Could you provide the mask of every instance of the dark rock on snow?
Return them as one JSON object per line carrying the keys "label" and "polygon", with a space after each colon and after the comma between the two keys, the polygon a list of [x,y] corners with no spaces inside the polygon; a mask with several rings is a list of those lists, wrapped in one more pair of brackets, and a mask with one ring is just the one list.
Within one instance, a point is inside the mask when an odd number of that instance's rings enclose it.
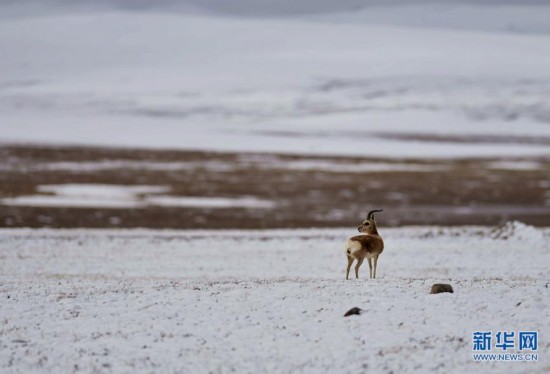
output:
{"label": "dark rock on snow", "polygon": [[447,292],[452,293],[454,292],[452,286],[448,284],[434,284],[431,289],[431,294],[435,294]]}
{"label": "dark rock on snow", "polygon": [[344,317],[347,317],[353,315],[360,315],[362,311],[363,310],[357,307],[353,307],[355,308],[352,308],[344,314]]}

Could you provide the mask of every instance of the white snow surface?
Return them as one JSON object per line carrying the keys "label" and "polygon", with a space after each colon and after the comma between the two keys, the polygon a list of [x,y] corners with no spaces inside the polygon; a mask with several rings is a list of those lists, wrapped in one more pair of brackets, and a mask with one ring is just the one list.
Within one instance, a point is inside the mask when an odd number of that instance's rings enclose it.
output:
{"label": "white snow surface", "polygon": [[[242,167],[250,167],[268,169],[315,170],[339,173],[398,172],[428,172],[446,170],[446,165],[428,165],[415,163],[385,162],[381,161],[373,162],[350,162],[343,160],[336,161],[328,159],[282,160],[272,155],[241,155],[238,162],[209,161],[193,162],[160,162],[111,160],[107,161],[75,162],[51,162],[27,164],[22,164],[15,160],[7,160],[7,163],[0,165],[0,171],[16,169],[30,171],[55,171],[59,170],[68,171],[89,172],[124,169],[129,170],[136,170],[140,169],[170,171],[205,169],[212,172],[229,171]],[[507,161],[509,162],[489,162],[489,168],[518,168],[530,170],[528,166],[539,168],[539,163],[527,161],[520,162]]]}
{"label": "white snow surface", "polygon": [[44,194],[30,195],[24,195],[11,198],[0,199],[2,204],[9,205],[65,207],[98,207],[121,208],[131,208],[138,207],[144,204],[141,197],[145,194],[168,192],[171,188],[164,186],[134,185],[133,186],[123,185],[95,184],[61,184],[59,185],[41,185],[37,187],[37,192]]}
{"label": "white snow surface", "polygon": [[237,207],[242,208],[257,208],[261,209],[272,208],[276,205],[273,201],[246,196],[229,198],[225,197],[170,196],[161,194],[171,191],[169,186],[139,185],[81,184],[61,184],[59,185],[41,185],[37,187],[37,192],[47,194],[25,195],[9,198],[0,199],[0,203],[4,205],[21,206],[60,207],[97,207],[120,208],[144,208],[150,205],[159,206],[186,207],[227,208]]}
{"label": "white snow surface", "polygon": [[398,1],[384,7],[385,2],[347,2],[341,5],[309,0],[252,2],[196,1],[179,8],[170,0],[134,6],[125,1],[77,2],[44,1],[42,5],[23,0],[0,5],[0,72],[0,142],[103,145],[114,146],[372,156],[383,157],[444,157],[549,156],[550,148],[540,143],[510,142],[485,144],[421,141],[383,137],[379,133],[448,134],[511,137],[515,136],[550,137],[550,48],[550,6],[542,2],[450,2]]}
{"label": "white snow surface", "polygon": [[[387,246],[379,261],[378,279],[368,279],[368,265],[362,266],[359,279],[344,280],[343,240],[357,233],[351,229],[175,231],[171,230],[1,229],[0,236],[0,368],[3,373],[28,372],[152,372],[221,373],[294,372],[313,373],[392,372],[497,373],[541,373],[549,371],[550,295],[548,269],[550,262],[550,231],[513,222],[499,228],[471,227],[414,227],[380,230]],[[472,358],[472,333],[476,331],[539,331],[539,362],[476,363]],[[432,283],[450,283],[456,291],[452,294],[429,295]],[[353,306],[364,309],[363,315],[344,318],[343,314]]]}
{"label": "white snow surface", "polygon": [[258,208],[262,209],[273,208],[276,204],[272,201],[263,199],[259,199],[251,196],[234,198],[210,197],[188,197],[176,196],[158,195],[156,196],[151,196],[146,199],[147,203],[154,205],[174,207],[194,207],[217,208],[230,208],[234,207],[247,208]]}
{"label": "white snow surface", "polygon": [[496,161],[490,162],[487,166],[492,169],[511,170],[536,170],[540,168],[540,164],[538,162],[528,161]]}

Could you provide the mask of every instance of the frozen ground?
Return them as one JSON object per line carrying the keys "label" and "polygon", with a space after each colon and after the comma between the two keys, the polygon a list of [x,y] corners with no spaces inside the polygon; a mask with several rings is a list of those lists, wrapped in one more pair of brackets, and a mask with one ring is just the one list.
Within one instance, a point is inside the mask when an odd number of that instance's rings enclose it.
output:
{"label": "frozen ground", "polygon": [[[541,373],[550,371],[550,295],[548,269],[550,262],[550,231],[516,223],[497,229],[479,227],[457,228],[417,227],[381,230],[386,240],[386,249],[379,262],[379,280],[366,279],[367,267],[362,269],[361,280],[344,280],[343,239],[356,233],[351,229],[245,231],[57,230],[4,229],[0,231],[0,359],[1,372],[174,372],[380,372],[520,372]],[[472,357],[472,331],[539,330],[539,362],[474,363]],[[434,282],[452,283],[455,294],[429,295],[429,289]],[[366,310],[363,315],[346,318],[342,314],[355,305]]]}
{"label": "frozen ground", "polygon": [[[57,1],[31,2],[25,0],[0,4],[0,72],[0,142],[83,144],[167,148],[394,157],[472,157],[549,155],[550,89],[550,6],[539,1],[435,2],[408,0],[394,2],[368,1],[323,2],[307,0],[293,1],[187,1],[184,7],[167,0],[133,6],[128,1]],[[414,139],[407,135],[465,135],[470,141]]]}

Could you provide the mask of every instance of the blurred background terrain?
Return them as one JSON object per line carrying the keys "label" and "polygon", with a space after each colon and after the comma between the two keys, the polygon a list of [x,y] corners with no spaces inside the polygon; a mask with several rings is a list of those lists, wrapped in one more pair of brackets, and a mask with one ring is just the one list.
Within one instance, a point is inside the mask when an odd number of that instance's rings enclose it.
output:
{"label": "blurred background terrain", "polygon": [[104,227],[221,228],[320,227],[356,225],[368,209],[384,208],[383,225],[427,225],[499,224],[512,219],[546,227],[550,222],[550,7],[545,1],[323,1],[301,0],[174,1],[84,0],[1,1],[0,7],[0,227]]}

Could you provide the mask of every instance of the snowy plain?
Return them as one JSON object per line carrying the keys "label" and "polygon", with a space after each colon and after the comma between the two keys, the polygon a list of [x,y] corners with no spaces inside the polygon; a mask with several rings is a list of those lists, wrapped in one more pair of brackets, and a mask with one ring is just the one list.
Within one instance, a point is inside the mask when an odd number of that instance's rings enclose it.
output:
{"label": "snowy plain", "polygon": [[88,1],[67,2],[51,0],[40,3],[24,1],[0,4],[0,71],[0,142],[109,145],[114,146],[372,156],[383,157],[448,157],[549,156],[548,145],[519,142],[488,143],[395,139],[387,134],[423,135],[498,136],[509,140],[519,136],[550,138],[550,65],[550,7],[542,2],[499,2],[484,3],[400,1],[384,7],[381,2],[347,1],[337,5],[306,0],[253,2],[191,1],[176,9],[172,1],[158,1],[155,6],[133,7],[127,2],[113,0],[95,3]]}
{"label": "snowy plain", "polygon": [[[499,228],[475,227],[450,228],[432,227],[410,227],[381,230],[387,246],[379,261],[379,279],[368,279],[368,265],[361,268],[360,279],[344,280],[345,258],[342,247],[345,238],[356,233],[351,229],[321,229],[237,231],[104,230],[0,229],[0,363],[2,372],[250,372],[344,372],[432,372],[451,373],[478,372],[541,373],[549,371],[550,281],[550,231],[513,222]],[[538,362],[475,362],[472,357],[472,332],[477,331],[539,331]],[[451,283],[456,293],[429,295],[432,283]],[[346,318],[342,315],[353,306],[363,308],[363,314]]]}

